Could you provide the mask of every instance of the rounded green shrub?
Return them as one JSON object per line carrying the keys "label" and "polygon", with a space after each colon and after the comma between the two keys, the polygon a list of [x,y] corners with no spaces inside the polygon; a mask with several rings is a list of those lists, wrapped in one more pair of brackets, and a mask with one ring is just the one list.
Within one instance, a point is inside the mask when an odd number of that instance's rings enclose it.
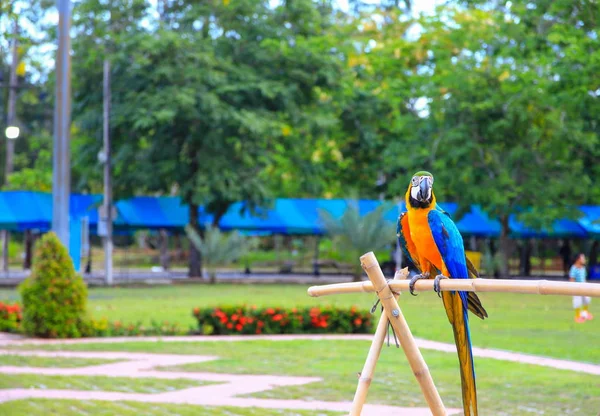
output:
{"label": "rounded green shrub", "polygon": [[72,261],[67,251],[58,238],[55,233],[51,232],[44,235],[36,244],[34,259],[31,275],[21,284],[19,288],[22,299],[23,311],[22,323],[24,332],[29,335],[48,338],[74,338],[81,337],[86,324],[87,287],[82,277],[76,274]]}

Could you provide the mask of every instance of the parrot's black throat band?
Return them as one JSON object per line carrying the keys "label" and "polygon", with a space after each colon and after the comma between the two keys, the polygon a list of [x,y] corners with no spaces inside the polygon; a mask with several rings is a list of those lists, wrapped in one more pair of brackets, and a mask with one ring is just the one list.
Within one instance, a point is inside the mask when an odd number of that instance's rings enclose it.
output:
{"label": "parrot's black throat band", "polygon": [[410,196],[409,199],[409,204],[414,208],[422,208],[420,209],[428,208],[431,204],[433,200],[433,196],[431,196],[428,200],[424,201],[419,201]]}

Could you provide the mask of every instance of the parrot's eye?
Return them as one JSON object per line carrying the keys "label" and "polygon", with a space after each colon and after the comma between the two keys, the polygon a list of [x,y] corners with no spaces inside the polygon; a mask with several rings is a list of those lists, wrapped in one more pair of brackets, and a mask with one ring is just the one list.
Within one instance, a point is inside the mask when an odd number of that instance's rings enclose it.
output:
{"label": "parrot's eye", "polygon": [[419,177],[415,176],[414,176],[411,181],[412,186],[418,186],[419,184]]}

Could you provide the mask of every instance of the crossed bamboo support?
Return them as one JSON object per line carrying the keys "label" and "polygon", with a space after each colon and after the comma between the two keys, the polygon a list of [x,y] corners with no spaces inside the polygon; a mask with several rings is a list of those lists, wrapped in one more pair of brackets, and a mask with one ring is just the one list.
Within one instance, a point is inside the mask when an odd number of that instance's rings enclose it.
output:
{"label": "crossed bamboo support", "polygon": [[[418,348],[397,301],[397,295],[401,290],[408,291],[408,269],[399,270],[393,281],[387,282],[374,254],[370,252],[360,257],[361,265],[371,281],[313,286],[308,289],[308,295],[315,297],[336,294],[362,292],[376,292],[385,312],[380,319],[360,377],[352,405],[350,416],[360,416],[387,333],[388,321],[392,326],[399,341],[431,411],[434,416],[448,415],[436,388],[428,368]],[[440,281],[440,290],[447,291],[459,290],[464,291],[523,293],[550,295],[586,296],[600,297],[600,284],[563,282],[510,280],[477,278],[479,279],[445,279]],[[415,286],[416,291],[433,290],[433,280],[418,280]]]}

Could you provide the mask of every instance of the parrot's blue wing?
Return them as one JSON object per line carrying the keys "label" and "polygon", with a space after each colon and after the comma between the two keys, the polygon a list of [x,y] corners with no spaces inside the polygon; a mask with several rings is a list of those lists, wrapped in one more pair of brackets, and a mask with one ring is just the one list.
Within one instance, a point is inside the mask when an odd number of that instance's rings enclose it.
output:
{"label": "parrot's blue wing", "polygon": [[449,273],[451,278],[468,278],[469,275],[465,258],[464,245],[462,237],[455,224],[450,217],[443,212],[431,210],[428,215],[428,221],[434,240]]}

